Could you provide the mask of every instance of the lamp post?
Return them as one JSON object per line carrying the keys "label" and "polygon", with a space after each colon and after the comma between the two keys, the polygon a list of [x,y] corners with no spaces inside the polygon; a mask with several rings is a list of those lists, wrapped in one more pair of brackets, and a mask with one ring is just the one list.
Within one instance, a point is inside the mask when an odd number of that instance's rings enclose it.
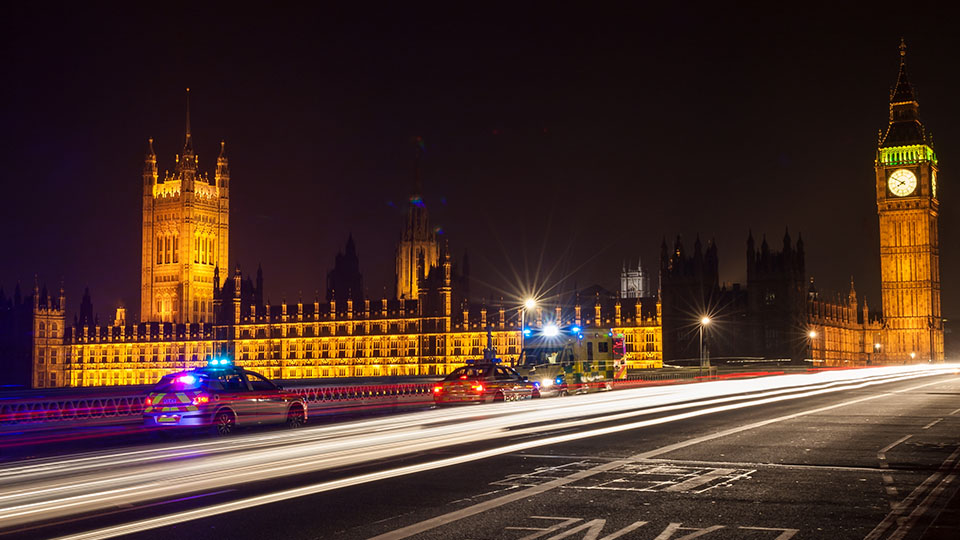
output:
{"label": "lamp post", "polygon": [[699,344],[700,366],[700,375],[702,378],[702,373],[704,366],[705,360],[703,344],[703,336],[704,328],[711,323],[711,319],[707,316],[703,316],[699,322]]}
{"label": "lamp post", "polygon": [[521,308],[521,316],[520,323],[521,321],[520,351],[518,354],[518,360],[523,353],[526,333],[525,322],[525,314],[527,310],[531,310],[535,308],[537,304],[536,300],[531,297],[525,300],[523,305]]}
{"label": "lamp post", "polygon": [[874,362],[878,361],[881,347],[881,343],[875,343],[874,346],[874,352],[875,350],[874,357]]}
{"label": "lamp post", "polygon": [[814,356],[815,343],[815,339],[818,335],[816,331],[811,329],[807,335],[809,339],[808,344],[810,351],[810,358],[812,364],[815,360]]}

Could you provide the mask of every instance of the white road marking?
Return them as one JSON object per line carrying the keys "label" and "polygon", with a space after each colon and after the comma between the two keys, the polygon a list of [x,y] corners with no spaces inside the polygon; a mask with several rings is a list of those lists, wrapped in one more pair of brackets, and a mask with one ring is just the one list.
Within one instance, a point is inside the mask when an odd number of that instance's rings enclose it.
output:
{"label": "white road marking", "polygon": [[922,428],[922,429],[926,430],[935,425],[943,420],[943,418],[939,418],[931,422]]}
{"label": "white road marking", "polygon": [[960,408],[959,408],[949,413],[950,416],[955,415],[959,413],[960,413]]}
{"label": "white road marking", "polygon": [[885,447],[879,450],[878,454],[884,454],[905,441],[912,437],[912,435],[906,435],[901,438],[897,440]]}
{"label": "white road marking", "polygon": [[[603,530],[606,523],[606,519],[595,519],[551,537],[546,540],[560,540],[571,536],[582,531],[587,531],[580,540],[614,540],[639,528],[646,524],[646,521],[638,521],[619,530],[600,538],[599,535]],[[528,536],[521,540],[533,539],[538,536]]]}
{"label": "white road marking", "polygon": [[774,531],[779,531],[782,533],[773,540],[788,540],[798,533],[800,531],[797,529],[772,528],[760,527],[748,527],[742,526],[738,529],[751,530]]}
{"label": "white road marking", "polygon": [[721,525],[717,525],[701,529],[681,527],[681,523],[670,523],[666,529],[653,540],[670,540],[675,532],[683,530],[693,530],[694,532],[672,540],[691,540],[717,530],[725,528]]}
{"label": "white road marking", "polygon": [[559,522],[547,528],[525,527],[506,527],[507,530],[522,530],[539,531],[523,537],[519,540],[533,540],[571,525],[582,520],[581,518],[551,517],[553,516],[531,516],[532,519],[555,520],[560,520]]}
{"label": "white road marking", "polygon": [[[901,524],[902,515],[923,493],[928,486],[941,479],[945,471],[955,467],[958,456],[960,456],[960,446],[941,465],[940,469],[927,478],[916,488],[899,504],[895,505],[891,511],[863,540],[875,540],[879,538],[895,523],[899,523],[901,527],[911,519],[904,520]],[[926,507],[921,503],[911,514],[911,516],[923,506],[925,512]],[[944,485],[942,481],[937,487]],[[952,473],[949,477],[955,476]]]}
{"label": "white road marking", "polygon": [[[957,476],[956,472],[960,467],[958,463],[954,463],[953,471],[944,478],[939,483],[910,514],[906,519],[898,520],[899,527],[895,531],[889,538],[889,540],[901,540],[907,535],[916,523],[919,518],[928,510],[940,495],[956,480]],[[960,447],[953,455],[955,458],[960,452]]]}
{"label": "white road marking", "polygon": [[737,471],[734,469],[724,469],[716,469],[701,475],[689,479],[679,483],[668,486],[662,491],[675,492],[691,491],[698,487],[705,485],[719,478],[730,474]]}

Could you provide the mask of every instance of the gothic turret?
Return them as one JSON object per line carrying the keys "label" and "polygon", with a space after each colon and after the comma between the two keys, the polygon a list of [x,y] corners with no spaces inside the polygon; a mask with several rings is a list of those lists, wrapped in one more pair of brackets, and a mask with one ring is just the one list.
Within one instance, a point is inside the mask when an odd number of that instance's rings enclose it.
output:
{"label": "gothic turret", "polygon": [[881,147],[885,148],[921,144],[929,144],[924,127],[919,119],[919,106],[914,89],[908,79],[905,59],[906,53],[906,43],[901,39],[900,50],[900,65],[896,84],[890,93],[889,116],[889,124],[881,142]]}

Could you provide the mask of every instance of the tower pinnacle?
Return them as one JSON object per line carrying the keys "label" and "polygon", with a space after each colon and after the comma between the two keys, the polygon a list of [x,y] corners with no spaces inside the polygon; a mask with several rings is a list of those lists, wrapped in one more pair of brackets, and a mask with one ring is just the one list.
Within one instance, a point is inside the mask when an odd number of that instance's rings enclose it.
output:
{"label": "tower pinnacle", "polygon": [[191,133],[190,114],[190,88],[186,87],[186,106],[185,129],[185,140],[183,153],[185,156],[189,153],[193,154],[193,149]]}

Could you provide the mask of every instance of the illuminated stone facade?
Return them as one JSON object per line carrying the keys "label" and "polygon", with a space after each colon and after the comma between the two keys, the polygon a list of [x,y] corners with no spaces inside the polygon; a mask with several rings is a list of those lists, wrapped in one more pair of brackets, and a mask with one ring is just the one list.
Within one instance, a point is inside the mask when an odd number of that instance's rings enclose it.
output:
{"label": "illuminated stone facade", "polygon": [[882,297],[883,316],[885,331],[880,343],[886,360],[893,363],[928,362],[942,362],[944,358],[944,336],[940,300],[939,231],[938,225],[939,203],[937,191],[938,159],[918,115],[918,103],[913,89],[908,80],[905,64],[905,46],[901,43],[901,63],[896,85],[890,96],[889,125],[879,141],[876,162],[876,195],[880,226]]}
{"label": "illuminated stone facade", "polygon": [[150,139],[143,172],[141,310],[141,320],[178,323],[212,322],[214,281],[215,268],[228,269],[229,221],[229,166],[222,141],[213,180],[199,170],[199,157],[195,152],[191,133],[188,103],[184,147],[177,157],[173,174],[165,173],[161,180],[158,172],[157,157]]}
{"label": "illuminated stone facade", "polygon": [[[33,387],[150,384],[166,373],[201,366],[214,357],[227,356],[235,358],[236,363],[277,379],[306,379],[340,377],[443,375],[470,360],[482,359],[489,327],[495,347],[506,361],[515,361],[521,348],[520,307],[463,304],[458,310],[449,309],[451,266],[446,255],[444,264],[433,269],[434,276],[444,276],[439,287],[422,288],[418,300],[380,298],[357,305],[349,299],[344,306],[335,301],[257,305],[256,294],[244,294],[246,279],[236,270],[216,301],[218,313],[231,314],[234,319],[226,322],[181,324],[156,322],[132,324],[118,318],[111,326],[86,325],[68,327],[64,335],[59,333],[64,323],[63,311],[53,305],[34,321],[53,330],[42,339],[36,338]],[[558,319],[562,324],[607,328],[625,337],[628,367],[633,369],[662,367],[662,349],[658,302],[644,306],[639,301],[597,300],[549,309],[527,325],[535,327]],[[39,363],[40,350],[48,361]]]}

